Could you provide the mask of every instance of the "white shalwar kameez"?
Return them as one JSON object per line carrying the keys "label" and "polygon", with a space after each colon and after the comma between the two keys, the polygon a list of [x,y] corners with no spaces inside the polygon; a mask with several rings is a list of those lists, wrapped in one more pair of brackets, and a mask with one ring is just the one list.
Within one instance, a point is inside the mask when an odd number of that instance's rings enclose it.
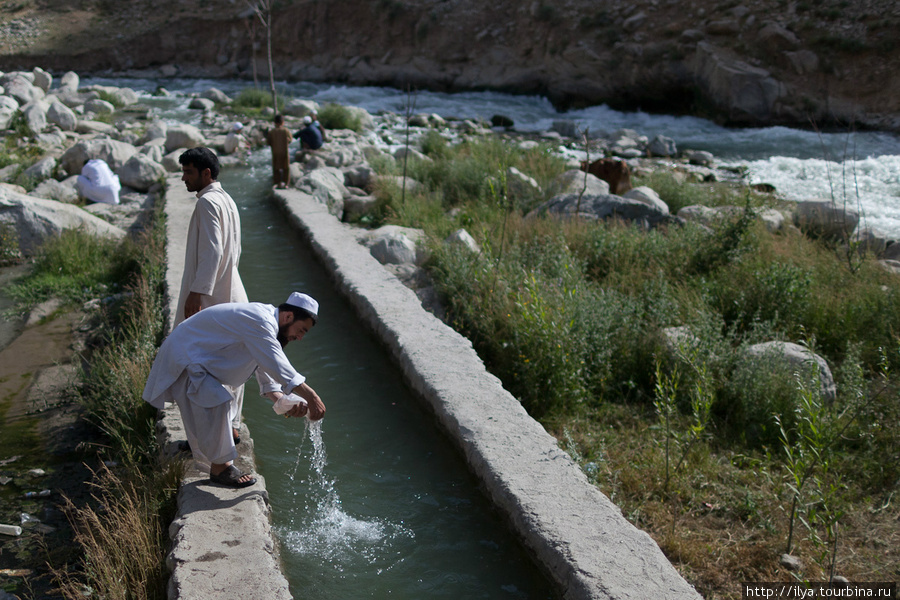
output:
{"label": "white shalwar kameez", "polygon": [[160,410],[166,401],[179,405],[189,443],[197,459],[211,463],[224,464],[235,459],[237,455],[228,420],[232,414],[232,389],[243,384],[256,370],[259,377],[279,383],[281,391],[287,394],[306,381],[305,377],[297,372],[290,363],[277,339],[278,329],[278,309],[271,305],[259,303],[232,303],[212,306],[199,312],[176,327],[163,343],[155,360],[143,392],[143,399]]}
{"label": "white shalwar kameez", "polygon": [[[247,296],[238,271],[241,249],[241,230],[239,212],[230,195],[225,192],[220,183],[213,182],[197,193],[197,201],[188,227],[183,276],[175,320],[176,326],[184,320],[184,304],[189,293],[194,292],[202,295],[201,308],[229,302],[247,302]],[[231,425],[239,430],[244,394],[243,384],[234,388],[234,412]]]}

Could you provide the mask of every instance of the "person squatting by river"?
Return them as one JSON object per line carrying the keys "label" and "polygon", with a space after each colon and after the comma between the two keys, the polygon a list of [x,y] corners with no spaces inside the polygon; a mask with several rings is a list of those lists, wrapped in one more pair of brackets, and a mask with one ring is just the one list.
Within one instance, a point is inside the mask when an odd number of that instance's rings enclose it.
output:
{"label": "person squatting by river", "polygon": [[[205,308],[227,302],[247,302],[248,298],[238,271],[241,249],[241,224],[238,210],[233,200],[217,180],[220,168],[216,154],[208,148],[199,147],[186,150],[179,158],[187,191],[196,193],[197,200],[188,228],[182,282],[176,310],[175,326]],[[232,434],[236,443],[240,442],[240,429],[244,392],[243,385],[234,388],[235,414],[232,423]]]}
{"label": "person squatting by river", "polygon": [[289,152],[289,146],[292,140],[292,136],[290,132],[284,125],[284,120],[282,115],[276,114],[274,118],[275,127],[266,132],[266,141],[272,150],[272,169],[273,185],[278,188],[284,188],[288,187],[290,183]]}
{"label": "person squatting by river", "polygon": [[160,410],[166,401],[178,404],[188,441],[196,459],[210,463],[210,480],[221,485],[239,488],[255,484],[256,478],[251,474],[242,472],[232,464],[237,454],[229,425],[233,415],[232,390],[256,373],[262,394],[275,401],[283,394],[295,394],[303,400],[284,414],[293,417],[309,416],[310,420],[320,420],[325,414],[325,405],[303,376],[293,368],[283,350],[289,341],[301,341],[318,320],[318,302],[306,294],[294,292],[278,307],[261,303],[237,303],[221,304],[204,309],[178,325],[164,341],[153,364],[142,396],[145,401]]}

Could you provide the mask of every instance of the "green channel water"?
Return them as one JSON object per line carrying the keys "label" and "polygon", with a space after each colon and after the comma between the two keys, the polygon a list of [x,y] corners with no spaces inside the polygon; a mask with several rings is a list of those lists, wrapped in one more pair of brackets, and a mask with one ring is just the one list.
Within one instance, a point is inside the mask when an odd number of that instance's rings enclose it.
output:
{"label": "green channel water", "polygon": [[363,598],[543,599],[556,597],[547,579],[526,554],[479,489],[458,452],[403,383],[402,378],[377,341],[361,323],[270,197],[269,152],[251,154],[249,167],[224,167],[219,179],[241,210],[243,245],[240,271],[250,300],[278,305],[294,290],[308,292],[320,302],[320,322],[301,342],[288,345],[286,354],[326,403],[327,415],[317,426],[300,419],[285,420],[274,413],[268,400],[259,397],[254,379],[248,383],[243,415],[254,440],[259,471],[265,477],[286,574],[295,599],[344,600]]}

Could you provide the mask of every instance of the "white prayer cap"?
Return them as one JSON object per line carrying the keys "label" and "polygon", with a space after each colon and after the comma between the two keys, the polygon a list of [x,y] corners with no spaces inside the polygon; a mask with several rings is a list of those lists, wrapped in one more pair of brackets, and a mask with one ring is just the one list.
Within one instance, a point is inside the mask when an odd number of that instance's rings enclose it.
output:
{"label": "white prayer cap", "polygon": [[319,305],[317,301],[305,293],[293,292],[286,301],[287,304],[301,308],[308,312],[315,318],[317,318]]}
{"label": "white prayer cap", "polygon": [[308,115],[303,117],[303,123],[308,125],[312,123],[312,118]]}
{"label": "white prayer cap", "polygon": [[239,122],[235,122],[232,127],[233,131],[238,131],[242,130],[243,126],[243,124]]}

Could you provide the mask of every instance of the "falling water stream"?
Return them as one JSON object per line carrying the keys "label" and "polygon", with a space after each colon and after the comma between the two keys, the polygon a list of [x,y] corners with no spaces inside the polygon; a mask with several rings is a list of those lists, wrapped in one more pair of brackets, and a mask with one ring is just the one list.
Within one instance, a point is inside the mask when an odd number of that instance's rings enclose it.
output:
{"label": "falling water stream", "polygon": [[287,577],[294,597],[343,600],[354,598],[554,598],[550,584],[526,554],[487,501],[456,450],[402,382],[401,376],[377,341],[367,331],[270,198],[269,153],[263,150],[251,154],[249,166],[224,169],[219,179],[238,204],[241,213],[243,240],[241,272],[250,300],[279,304],[294,290],[307,291],[320,302],[320,321],[302,341],[287,345],[288,357],[327,404],[327,416],[313,425],[305,419],[284,419],[275,414],[269,401],[259,397],[253,379],[248,386],[243,415],[254,440],[259,472],[265,477]]}

